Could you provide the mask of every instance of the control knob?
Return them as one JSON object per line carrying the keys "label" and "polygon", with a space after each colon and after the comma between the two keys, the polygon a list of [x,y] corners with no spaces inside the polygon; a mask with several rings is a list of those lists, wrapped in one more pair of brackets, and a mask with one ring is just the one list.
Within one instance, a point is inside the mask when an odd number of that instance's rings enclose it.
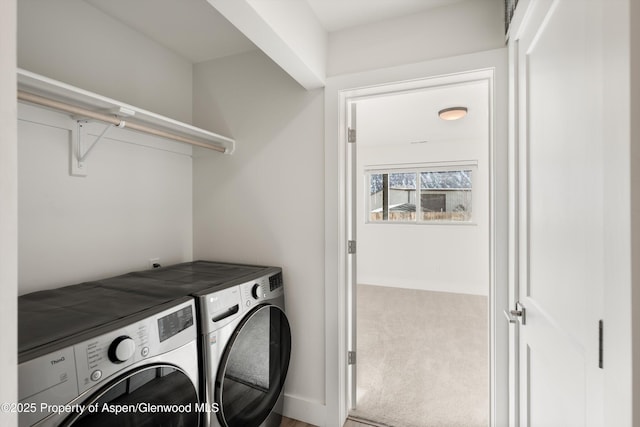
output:
{"label": "control knob", "polygon": [[135,343],[133,339],[127,336],[120,336],[113,341],[110,346],[108,351],[108,355],[110,360],[115,363],[123,363],[134,355],[136,347]]}
{"label": "control knob", "polygon": [[262,287],[260,284],[257,283],[253,285],[251,293],[254,299],[256,299],[256,300],[262,297],[266,296],[267,295],[263,292]]}

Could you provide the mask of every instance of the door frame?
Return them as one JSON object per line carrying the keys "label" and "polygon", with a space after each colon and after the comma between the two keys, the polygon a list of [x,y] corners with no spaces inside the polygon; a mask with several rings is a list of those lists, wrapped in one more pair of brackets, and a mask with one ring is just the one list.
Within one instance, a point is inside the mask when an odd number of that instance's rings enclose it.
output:
{"label": "door frame", "polygon": [[342,425],[348,414],[350,384],[347,363],[347,351],[350,347],[348,328],[351,322],[347,243],[349,193],[347,144],[347,118],[348,104],[357,98],[484,79],[489,79],[490,115],[489,129],[490,191],[489,241],[490,265],[489,325],[490,329],[489,349],[490,353],[490,426],[506,425],[509,416],[508,399],[509,394],[508,371],[508,325],[501,312],[507,308],[508,245],[507,154],[507,64],[506,48],[490,51],[407,66],[329,79],[325,92],[326,131],[325,136],[326,267],[325,271],[326,345],[326,425]]}
{"label": "door frame", "polygon": [[[3,53],[0,59],[0,111],[2,115],[2,126],[0,130],[0,212],[0,285],[2,289],[2,300],[0,304],[0,322],[4,325],[3,338],[4,343],[0,352],[0,374],[3,379],[3,385],[0,389],[0,402],[18,402],[17,356],[18,352],[17,338],[18,252],[18,189],[17,102],[15,93],[17,88],[16,68],[17,64],[17,0],[7,0],[0,8],[3,12],[0,18],[0,49]],[[3,410],[0,414],[0,425],[17,425],[19,414]]]}

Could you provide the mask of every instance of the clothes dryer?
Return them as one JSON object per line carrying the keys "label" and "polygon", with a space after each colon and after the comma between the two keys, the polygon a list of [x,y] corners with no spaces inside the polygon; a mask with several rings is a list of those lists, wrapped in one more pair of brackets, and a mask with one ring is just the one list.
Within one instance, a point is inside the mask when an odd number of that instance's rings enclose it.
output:
{"label": "clothes dryer", "polygon": [[291,331],[284,309],[284,292],[281,268],[267,268],[258,276],[228,282],[224,288],[212,289],[194,293],[199,305],[201,333],[201,355],[203,359],[203,397],[210,406],[215,406],[218,411],[206,414],[205,425],[212,427],[239,427],[280,426],[282,415],[283,388],[288,370],[291,352]]}
{"label": "clothes dryer", "polygon": [[195,307],[193,297],[184,297],[168,302],[105,288],[94,282],[19,297],[19,426],[47,426],[136,427],[145,426],[198,427],[203,414],[209,409],[201,403],[199,396],[199,377]]}

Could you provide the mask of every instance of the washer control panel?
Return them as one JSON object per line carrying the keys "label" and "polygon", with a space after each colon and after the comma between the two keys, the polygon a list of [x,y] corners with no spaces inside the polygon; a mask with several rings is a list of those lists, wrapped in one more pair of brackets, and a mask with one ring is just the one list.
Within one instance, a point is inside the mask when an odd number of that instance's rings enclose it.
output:
{"label": "washer control panel", "polygon": [[246,308],[250,308],[255,305],[265,300],[273,299],[279,297],[283,294],[283,285],[282,272],[277,273],[269,276],[264,276],[252,281],[240,285],[242,292],[242,297],[243,303]]}
{"label": "washer control panel", "polygon": [[143,359],[141,348],[149,348],[151,344],[150,334],[153,330],[153,326],[147,321],[141,321],[132,325],[79,344],[74,347],[76,359],[79,391],[85,391],[101,380],[142,359]]}
{"label": "washer control panel", "polygon": [[78,388],[81,393],[103,380],[134,364],[149,358],[166,352],[183,345],[197,337],[195,322],[195,308],[192,300],[178,306],[114,331],[81,343],[74,346],[77,374]]}

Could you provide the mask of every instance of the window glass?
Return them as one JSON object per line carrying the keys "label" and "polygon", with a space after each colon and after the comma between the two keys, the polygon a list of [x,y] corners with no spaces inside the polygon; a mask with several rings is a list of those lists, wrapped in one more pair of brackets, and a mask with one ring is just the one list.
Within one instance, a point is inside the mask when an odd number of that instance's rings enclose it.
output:
{"label": "window glass", "polygon": [[369,190],[367,222],[398,222],[421,223],[446,222],[472,222],[473,205],[472,200],[472,168],[454,168],[450,170],[436,170],[420,169],[384,172],[373,171],[368,173]]}
{"label": "window glass", "polygon": [[385,218],[385,214],[383,211],[383,196],[385,185],[388,179],[388,174],[373,173],[369,175],[369,194],[369,206],[368,221],[383,221]]}
{"label": "window glass", "polygon": [[416,172],[404,173],[394,173],[372,174],[371,187],[371,199],[370,220],[375,221],[399,221],[404,222],[416,220]]}
{"label": "window glass", "polygon": [[455,171],[429,171],[420,173],[421,217],[421,221],[470,221],[472,213],[472,189],[471,170],[457,170]]}

